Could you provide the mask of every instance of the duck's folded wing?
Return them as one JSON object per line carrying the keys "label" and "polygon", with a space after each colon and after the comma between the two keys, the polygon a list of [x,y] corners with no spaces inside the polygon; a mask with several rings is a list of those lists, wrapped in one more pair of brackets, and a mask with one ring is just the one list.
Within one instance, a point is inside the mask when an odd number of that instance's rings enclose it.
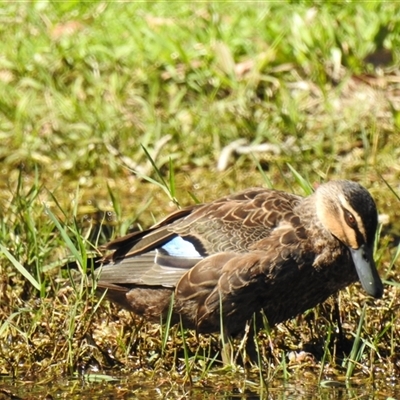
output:
{"label": "duck's folded wing", "polygon": [[195,205],[176,211],[146,231],[133,233],[110,242],[105,248],[114,252],[104,257],[105,262],[115,261],[122,258],[139,255],[156,249],[178,235],[192,242],[202,255],[208,255],[228,251],[241,252],[247,251],[254,242],[269,236],[270,232],[279,222],[283,214],[291,212],[295,204],[300,201],[300,197],[281,192],[277,198],[276,191],[259,188],[252,188],[240,193],[222,198],[211,203]]}
{"label": "duck's folded wing", "polygon": [[177,211],[171,214],[152,227],[146,230],[132,233],[116,239],[103,246],[105,250],[114,250],[111,254],[106,255],[103,259],[104,262],[116,261],[125,257],[139,255],[155,249],[167,242],[175,236],[175,234],[167,229],[169,224],[186,216],[193,212],[197,208],[200,206],[195,205]]}
{"label": "duck's folded wing", "polygon": [[[180,278],[203,259],[213,254],[226,253],[243,253],[257,249],[255,244],[268,237],[280,219],[280,215],[275,208],[291,210],[294,204],[300,200],[297,196],[282,194],[278,203],[273,201],[273,192],[265,189],[255,188],[208,204],[191,207],[175,212],[147,231],[135,233],[116,240],[107,245],[107,249],[115,251],[104,257],[102,270],[98,273],[100,286],[109,284],[160,286],[170,287],[175,286]],[[214,272],[218,275],[219,265],[214,264]],[[225,265],[221,259],[220,265]]]}
{"label": "duck's folded wing", "polygon": [[203,257],[196,249],[192,243],[178,236],[173,236],[168,241],[154,250],[135,256],[129,256],[109,262],[97,270],[98,277],[98,281],[97,285],[104,288],[108,285],[140,285],[155,286],[174,287],[183,274],[196,265]]}

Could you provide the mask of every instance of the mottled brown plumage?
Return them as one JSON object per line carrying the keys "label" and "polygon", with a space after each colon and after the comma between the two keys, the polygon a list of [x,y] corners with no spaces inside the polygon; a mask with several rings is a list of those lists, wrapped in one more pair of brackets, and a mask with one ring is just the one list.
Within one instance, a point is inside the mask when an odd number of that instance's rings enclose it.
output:
{"label": "mottled brown plumage", "polygon": [[109,299],[150,320],[159,322],[162,315],[165,319],[174,292],[173,322],[178,322],[181,317],[185,326],[201,332],[219,332],[222,311],[225,333],[233,335],[240,332],[254,313],[263,310],[271,326],[284,321],[322,302],[332,294],[360,279],[365,290],[374,297],[380,297],[384,291],[372,257],[372,252],[377,224],[377,213],[374,201],[366,189],[356,183],[348,181],[333,181],[320,186],[313,195],[305,198],[284,192],[260,188],[254,188],[205,204],[179,210],[148,230],[131,234],[111,242],[106,248],[114,251],[104,257],[102,268],[98,272],[98,291],[106,290]]}

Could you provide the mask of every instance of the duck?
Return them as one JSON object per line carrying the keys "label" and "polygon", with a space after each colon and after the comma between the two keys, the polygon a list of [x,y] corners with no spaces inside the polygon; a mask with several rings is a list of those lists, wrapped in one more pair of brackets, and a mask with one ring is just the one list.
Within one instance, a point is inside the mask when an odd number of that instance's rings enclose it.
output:
{"label": "duck", "polygon": [[306,197],[282,191],[257,187],[243,190],[208,203],[193,205],[176,211],[146,230],[132,233],[109,242],[104,248],[105,253],[101,261],[102,265],[95,271],[96,290],[124,308],[152,322],[165,321],[172,306],[172,323],[182,323],[184,328],[193,329],[198,333],[224,332],[228,337],[242,333],[251,317],[263,313],[271,327],[292,318],[314,307],[342,289],[358,281],[367,294],[375,298],[383,297],[383,286],[373,258],[373,251],[378,222],[377,207],[368,190],[358,183],[346,180],[334,180],[319,185],[313,193]]}

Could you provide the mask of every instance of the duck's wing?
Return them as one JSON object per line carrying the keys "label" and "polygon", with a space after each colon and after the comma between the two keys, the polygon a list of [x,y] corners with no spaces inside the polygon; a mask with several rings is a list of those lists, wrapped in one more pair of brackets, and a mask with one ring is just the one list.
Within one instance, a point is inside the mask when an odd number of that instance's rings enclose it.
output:
{"label": "duck's wing", "polygon": [[193,205],[195,206],[188,207],[175,211],[159,222],[147,230],[135,232],[116,239],[110,242],[104,246],[103,250],[113,250],[113,252],[104,257],[102,261],[106,262],[117,261],[124,258],[140,255],[156,248],[169,241],[174,235],[174,233],[165,228],[174,222],[187,216],[193,212],[200,205]]}
{"label": "duck's wing", "polygon": [[110,243],[107,248],[115,251],[104,258],[104,264],[99,274],[100,278],[98,284],[101,288],[108,285],[141,285],[174,287],[181,276],[203,259],[213,254],[230,252],[241,253],[251,251],[256,243],[269,236],[270,232],[279,222],[284,214],[291,211],[301,198],[287,193],[259,188],[254,188],[234,195],[228,196],[208,204],[194,206],[175,212],[149,230],[129,235]]}
{"label": "duck's wing", "polygon": [[97,288],[104,289],[127,291],[130,284],[138,285],[161,286],[169,287],[174,285],[184,272],[191,268],[203,257],[189,240],[185,240],[169,229],[170,224],[187,216],[199,206],[193,206],[176,211],[149,229],[139,232],[135,232],[110,242],[105,246],[105,250],[112,250],[113,252],[105,256],[102,260],[103,266],[97,270],[98,281]]}

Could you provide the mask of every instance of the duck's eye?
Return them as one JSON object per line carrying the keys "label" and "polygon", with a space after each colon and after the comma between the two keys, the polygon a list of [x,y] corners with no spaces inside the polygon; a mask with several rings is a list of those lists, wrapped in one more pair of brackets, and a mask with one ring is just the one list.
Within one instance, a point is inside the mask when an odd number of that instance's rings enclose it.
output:
{"label": "duck's eye", "polygon": [[346,222],[351,228],[355,228],[357,225],[356,219],[355,218],[349,211],[345,210],[344,214]]}

